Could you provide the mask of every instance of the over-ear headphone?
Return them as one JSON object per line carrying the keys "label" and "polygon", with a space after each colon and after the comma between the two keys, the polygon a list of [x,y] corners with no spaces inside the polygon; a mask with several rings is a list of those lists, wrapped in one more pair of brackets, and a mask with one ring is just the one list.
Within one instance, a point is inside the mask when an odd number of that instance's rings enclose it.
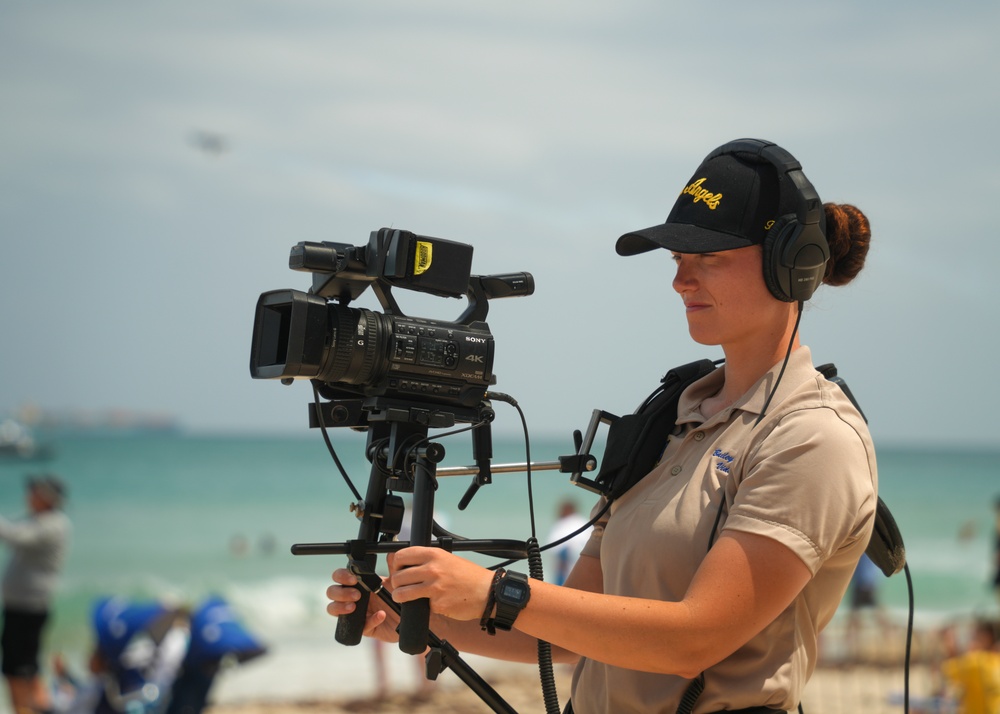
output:
{"label": "over-ear headphone", "polygon": [[738,139],[717,148],[708,158],[729,154],[753,154],[771,163],[778,171],[781,188],[779,206],[788,205],[783,199],[787,190],[793,190],[795,212],[777,216],[763,243],[763,270],[765,283],[773,296],[785,302],[805,301],[809,299],[822,282],[830,255],[829,245],[825,235],[824,210],[817,192],[804,174],[800,163],[788,152],[772,142],[755,139]]}

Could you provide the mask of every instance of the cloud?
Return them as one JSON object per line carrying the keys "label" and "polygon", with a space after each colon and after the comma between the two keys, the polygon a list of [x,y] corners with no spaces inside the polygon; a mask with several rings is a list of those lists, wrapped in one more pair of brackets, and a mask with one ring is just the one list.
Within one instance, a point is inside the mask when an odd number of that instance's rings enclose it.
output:
{"label": "cloud", "polygon": [[[614,256],[613,241],[622,231],[663,221],[676,192],[707,151],[730,138],[755,135],[777,140],[798,156],[825,200],[855,202],[869,214],[876,232],[869,266],[855,285],[817,295],[802,326],[818,360],[836,361],[886,439],[924,440],[930,403],[937,412],[967,416],[934,430],[939,440],[995,443],[986,406],[1000,394],[944,367],[997,350],[989,325],[1000,294],[989,270],[999,257],[991,213],[997,151],[987,140],[998,120],[997,98],[982,85],[1000,67],[996,8],[914,4],[809,6],[776,1],[724,8],[639,1],[522,3],[487,6],[453,2],[355,4],[251,1],[143,6],[108,3],[5,6],[0,13],[0,88],[8,108],[0,141],[0,291],[7,306],[0,323],[8,349],[0,382],[0,413],[30,399],[52,408],[107,405],[172,411],[191,429],[301,429],[308,389],[251,381],[247,369],[252,308],[264,289],[308,286],[308,276],[287,270],[288,249],[302,239],[363,244],[371,230],[387,225],[475,245],[474,272],[532,271],[536,295],[489,305],[501,387],[522,401],[537,428],[569,432],[599,406],[621,411],[636,403],[668,367],[706,354],[688,339],[666,255],[627,260]],[[399,298],[405,310],[441,320],[458,314],[459,302],[408,294]],[[226,150],[208,153],[190,140],[199,133],[219,137]]]}

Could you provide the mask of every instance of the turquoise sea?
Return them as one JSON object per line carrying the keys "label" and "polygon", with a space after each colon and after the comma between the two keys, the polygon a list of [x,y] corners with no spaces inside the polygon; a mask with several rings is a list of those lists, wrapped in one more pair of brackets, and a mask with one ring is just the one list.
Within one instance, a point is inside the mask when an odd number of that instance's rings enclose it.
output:
{"label": "turquoise sea", "polygon": [[[268,654],[222,676],[215,691],[219,699],[363,693],[373,686],[373,645],[367,641],[352,649],[334,641],[335,622],[324,611],[329,574],[345,560],[342,556],[292,556],[288,550],[293,543],[342,541],[357,537],[358,522],[348,510],[353,498],[334,465],[319,432],[308,431],[301,437],[194,436],[175,433],[76,435],[55,439],[53,459],[42,463],[0,462],[0,512],[9,517],[24,512],[23,483],[25,475],[43,470],[59,473],[69,485],[68,511],[74,527],[72,548],[48,638],[48,652],[62,652],[71,664],[83,668],[90,645],[89,612],[95,597],[112,594],[144,599],[162,597],[193,604],[211,593],[227,598],[249,629],[270,645]],[[878,447],[881,494],[894,513],[905,539],[915,595],[917,624],[933,624],[997,609],[990,588],[994,499],[1000,492],[1000,449],[943,451],[917,447]],[[467,510],[456,507],[472,477],[456,476],[440,479],[435,511],[451,531],[473,538],[526,538],[531,534],[525,474],[495,474],[493,484],[482,488]],[[543,545],[559,501],[570,496],[585,510],[593,498],[558,471],[537,471],[532,475],[537,534]],[[364,435],[346,429],[330,432],[340,459],[363,494],[369,477]],[[880,598],[893,617],[906,620],[907,590],[904,574],[884,581]],[[471,440],[461,433],[441,440],[448,453],[442,466],[471,464]],[[568,438],[532,441],[532,461],[552,461],[574,449]],[[524,440],[494,437],[494,464],[525,461]],[[393,665],[394,677],[411,678],[416,670],[405,663]]]}

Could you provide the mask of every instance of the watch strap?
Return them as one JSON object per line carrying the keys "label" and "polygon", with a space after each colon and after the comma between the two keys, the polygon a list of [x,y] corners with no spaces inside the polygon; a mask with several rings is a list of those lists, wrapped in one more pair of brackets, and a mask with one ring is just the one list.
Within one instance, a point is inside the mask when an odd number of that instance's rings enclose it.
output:
{"label": "watch strap", "polygon": [[488,632],[489,635],[495,635],[496,631],[495,620],[493,616],[493,612],[496,602],[495,595],[496,589],[506,572],[503,568],[498,568],[495,572],[487,597],[485,608],[482,616],[480,622],[481,629]]}

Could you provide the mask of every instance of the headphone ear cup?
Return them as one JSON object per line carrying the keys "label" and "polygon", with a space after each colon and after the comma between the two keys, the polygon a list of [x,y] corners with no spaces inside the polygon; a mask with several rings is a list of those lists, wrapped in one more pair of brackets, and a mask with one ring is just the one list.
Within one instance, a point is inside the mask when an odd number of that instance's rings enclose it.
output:
{"label": "headphone ear cup", "polygon": [[790,235],[797,230],[797,219],[793,214],[780,217],[772,226],[768,232],[763,243],[762,265],[765,284],[769,291],[776,299],[786,302],[792,302],[793,298],[789,294],[787,286],[783,286],[780,275],[785,271],[781,271],[780,257],[788,244]]}
{"label": "headphone ear cup", "polygon": [[765,283],[773,296],[785,302],[807,301],[821,284],[830,255],[828,243],[822,230],[818,224],[801,225],[794,213],[780,217],[773,225],[764,241],[762,261]]}

